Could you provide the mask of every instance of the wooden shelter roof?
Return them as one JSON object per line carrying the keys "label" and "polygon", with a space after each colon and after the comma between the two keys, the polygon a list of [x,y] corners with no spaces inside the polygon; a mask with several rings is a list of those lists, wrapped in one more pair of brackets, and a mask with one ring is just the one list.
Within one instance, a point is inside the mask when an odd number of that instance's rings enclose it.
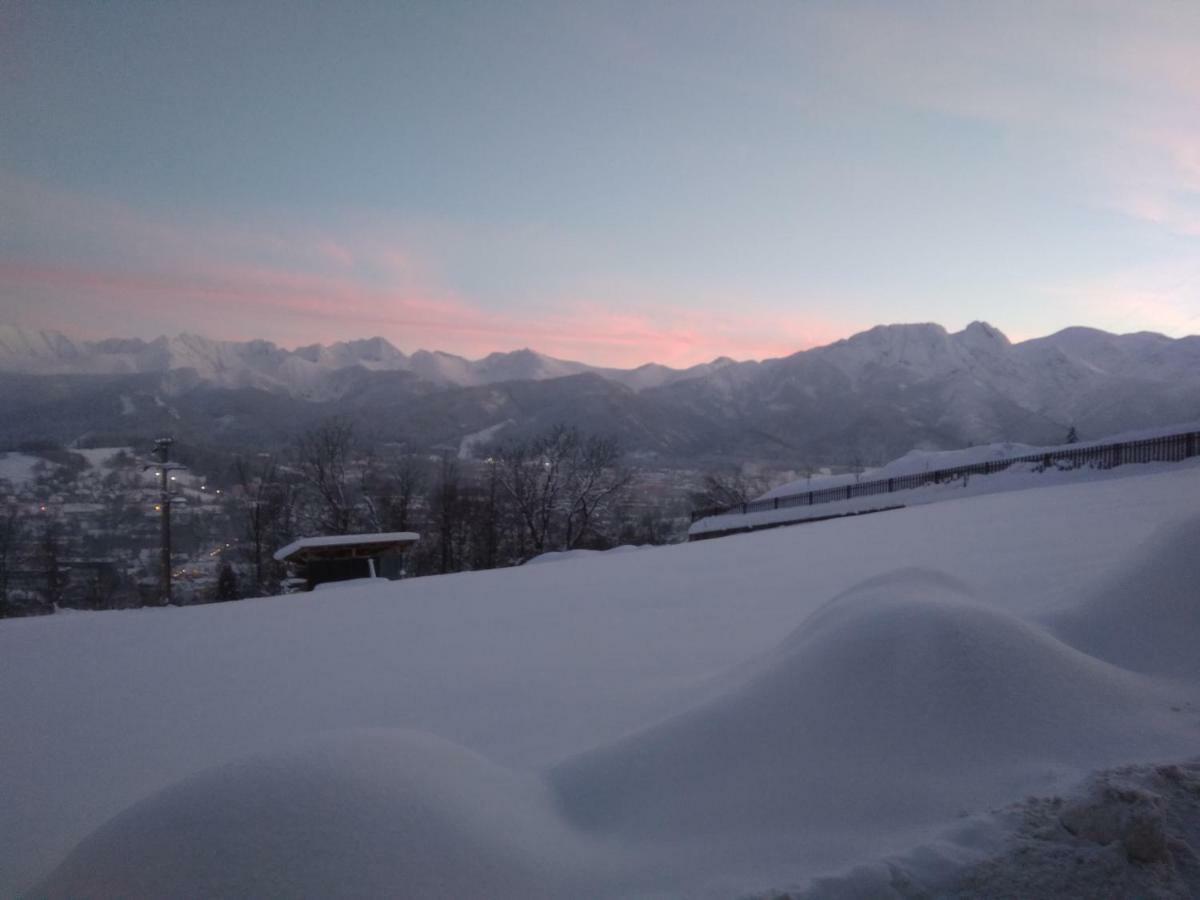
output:
{"label": "wooden shelter roof", "polygon": [[419,534],[412,532],[393,532],[310,537],[297,540],[276,551],[273,557],[279,561],[301,560],[312,558],[351,558],[357,556],[371,555],[409,545],[419,540]]}

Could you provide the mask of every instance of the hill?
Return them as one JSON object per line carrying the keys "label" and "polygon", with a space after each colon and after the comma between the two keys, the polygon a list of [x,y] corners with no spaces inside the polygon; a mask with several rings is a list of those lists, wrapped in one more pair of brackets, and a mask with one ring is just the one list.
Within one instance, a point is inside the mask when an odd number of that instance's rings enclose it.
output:
{"label": "hill", "polygon": [[[443,896],[476,888],[492,896],[740,896],[779,889],[801,892],[826,877],[879,895],[895,877],[934,888],[1000,848],[1016,826],[992,810],[1028,796],[1068,795],[1099,767],[1178,760],[1200,747],[1200,685],[1186,649],[1200,639],[1192,609],[1200,528],[1192,500],[1200,489],[1200,467],[1182,462],[1168,471],[964,499],[862,518],[670,547],[572,557],[540,565],[194,608],[69,615],[0,623],[2,793],[11,813],[0,821],[0,894],[42,883],[38,895],[67,896],[102,883],[110,894],[176,894],[191,884],[251,895],[338,884],[342,892]],[[1146,877],[1184,877],[1158,857]],[[1130,864],[1108,852],[1101,861],[1128,875]]]}

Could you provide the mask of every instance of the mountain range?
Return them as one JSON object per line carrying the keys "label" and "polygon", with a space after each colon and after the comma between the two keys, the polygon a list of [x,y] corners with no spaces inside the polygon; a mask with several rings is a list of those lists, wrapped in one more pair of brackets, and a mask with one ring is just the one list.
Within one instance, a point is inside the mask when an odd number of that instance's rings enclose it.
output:
{"label": "mountain range", "polygon": [[285,443],[311,424],[334,414],[352,418],[372,437],[421,449],[455,447],[466,453],[492,440],[532,432],[559,421],[616,435],[632,453],[671,462],[701,460],[778,460],[796,464],[885,460],[913,448],[948,449],[1004,439],[1036,443],[1060,441],[1072,424],[1085,439],[1123,430],[1200,419],[1200,335],[1175,339],[1151,333],[1117,335],[1080,326],[1015,344],[987,323],[977,322],[954,334],[937,324],[882,325],[835,343],[768,360],[739,362],[723,357],[685,370],[650,364],[633,369],[605,368],[561,360],[526,349],[472,360],[442,352],[403,353],[382,337],[287,350],[267,341],[227,342],[188,335],[152,340],[126,339],[80,342],[54,332],[0,326],[0,440],[10,445],[35,439],[94,442],[106,437],[147,438],[168,430],[184,440],[238,446],[271,446]]}
{"label": "mountain range", "polygon": [[545,380],[590,372],[637,390],[707,373],[734,362],[726,357],[680,371],[652,363],[631,370],[597,367],[550,357],[528,349],[491,354],[477,361],[439,351],[419,350],[409,356],[381,337],[323,345],[315,344],[289,351],[263,339],[240,342],[214,340],[189,333],[152,340],[120,339],[75,342],[61,333],[0,326],[0,372],[55,375],[115,375],[190,371],[203,383],[225,388],[253,388],[284,393],[300,399],[319,401],[339,399],[347,388],[340,371],[349,368],[382,371],[409,372],[436,386],[468,387],[517,380]]}

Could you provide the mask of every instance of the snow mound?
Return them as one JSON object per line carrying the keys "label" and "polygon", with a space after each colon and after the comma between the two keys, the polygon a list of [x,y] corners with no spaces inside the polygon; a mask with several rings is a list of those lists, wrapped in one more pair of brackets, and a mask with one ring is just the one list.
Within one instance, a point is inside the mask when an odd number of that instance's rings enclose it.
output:
{"label": "snow mound", "polygon": [[1200,516],[1160,527],[1146,544],[1140,559],[1109,581],[1097,594],[1077,608],[1051,619],[1052,628],[1064,641],[1086,652],[1126,668],[1151,674],[1200,679]]}
{"label": "snow mound", "polygon": [[568,875],[568,866],[582,867],[582,853],[554,812],[549,791],[541,781],[507,771],[456,745],[417,732],[374,730],[328,734],[293,749],[211,769],[135,804],[88,837],[32,895],[40,897],[395,896],[400,889],[406,898],[489,897],[538,898],[589,894],[577,875]]}
{"label": "snow mound", "polygon": [[1161,752],[1164,746],[1193,747],[1196,735],[1148,680],[1087,656],[1010,614],[976,604],[965,587],[937,573],[908,569],[863,582],[816,611],[784,643],[726,695],[649,730],[565,762],[552,773],[569,815],[584,828],[639,836],[824,831],[841,826],[859,830],[918,823],[998,801],[1031,780]]}
{"label": "snow mound", "polygon": [[649,549],[648,545],[634,545],[626,544],[603,550],[598,550],[579,548],[563,551],[550,551],[543,553],[528,560],[524,565],[539,565],[549,563],[591,558],[597,558],[607,555],[613,555]]}

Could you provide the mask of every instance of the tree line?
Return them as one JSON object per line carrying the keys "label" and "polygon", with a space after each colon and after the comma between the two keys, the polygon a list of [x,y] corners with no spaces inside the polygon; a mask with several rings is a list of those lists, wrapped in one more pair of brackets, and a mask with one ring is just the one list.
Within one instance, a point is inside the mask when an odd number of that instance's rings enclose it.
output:
{"label": "tree line", "polygon": [[456,448],[421,454],[361,440],[351,422],[332,418],[302,435],[289,453],[237,458],[234,464],[236,486],[230,495],[231,512],[241,531],[242,564],[250,582],[242,590],[248,594],[274,593],[286,574],[273,558],[273,551],[298,536],[414,531],[421,537],[406,559],[407,575],[437,574],[518,565],[543,552],[581,548],[606,549],[623,540],[654,540],[655,531],[629,519],[621,506],[635,480],[616,440],[560,424],[532,437],[498,443],[484,449],[484,459],[459,459]]}
{"label": "tree line", "polygon": [[[615,439],[559,424],[540,433],[476,447],[474,458],[460,458],[455,446],[418,452],[372,439],[346,420],[334,417],[305,432],[283,450],[190,459],[196,448],[180,447],[191,471],[209,472],[209,490],[203,503],[185,506],[173,521],[176,567],[194,566],[193,560],[216,557],[216,567],[206,580],[178,584],[173,603],[210,602],[279,593],[289,572],[273,558],[275,551],[298,537],[369,532],[417,531],[421,539],[404,556],[405,575],[416,576],[518,565],[544,552],[583,548],[603,550],[622,543],[664,543],[673,536],[667,521],[636,496],[635,476]],[[0,492],[0,617],[46,614],[61,606],[106,609],[158,604],[162,598],[158,585],[156,495],[144,480],[145,461],[120,451],[92,491],[99,507],[84,523],[76,514],[60,512],[54,503],[31,508],[31,496],[70,497],[82,458],[60,448],[43,448],[38,454],[57,454],[32,493]]]}

